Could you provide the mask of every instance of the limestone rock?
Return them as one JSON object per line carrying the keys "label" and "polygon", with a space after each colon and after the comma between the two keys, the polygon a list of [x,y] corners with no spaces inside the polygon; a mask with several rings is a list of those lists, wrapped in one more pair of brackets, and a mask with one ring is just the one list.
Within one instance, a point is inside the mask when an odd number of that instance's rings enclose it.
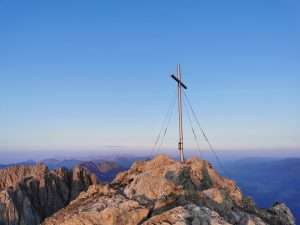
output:
{"label": "limestone rock", "polygon": [[58,169],[50,172],[45,165],[40,164],[35,166],[18,166],[0,170],[0,182],[1,186],[0,197],[0,225],[37,225],[41,223],[43,219],[51,215],[58,210],[64,207],[81,192],[87,189],[89,185],[93,184],[93,180],[92,175],[87,174],[83,168],[76,168],[72,171],[64,169]]}
{"label": "limestone rock", "polygon": [[18,183],[23,180],[24,177],[34,177],[37,179],[41,179],[48,170],[48,168],[43,164],[38,164],[34,166],[25,166],[23,165],[5,168],[0,170],[0,190],[2,190],[8,187],[14,186]]}
{"label": "limestone rock", "polygon": [[239,225],[295,225],[294,219],[288,208],[282,204],[277,204],[269,209],[260,209],[256,208],[254,202],[249,198],[244,197],[233,181],[219,175],[207,161],[194,158],[183,163],[170,159],[163,155],[159,155],[152,160],[135,162],[129,170],[121,173],[117,176],[111,184],[91,186],[87,192],[83,192],[65,208],[59,211],[52,216],[46,219],[43,225],[105,225],[159,225],[169,225],[173,224],[180,225],[228,225],[232,224]]}
{"label": "limestone rock", "polygon": [[188,204],[188,205],[176,207],[161,214],[154,216],[142,224],[143,225],[167,225],[171,224],[178,225],[230,225],[230,224],[226,222],[223,218],[219,216],[217,212],[213,211],[208,208],[204,207],[199,207],[193,204]]}
{"label": "limestone rock", "polygon": [[[194,158],[187,161],[183,164],[177,161],[168,158],[167,156],[160,155],[152,160],[144,162],[137,162],[127,171],[119,174],[112,183],[122,186],[127,197],[131,198],[141,196],[151,200],[158,200],[171,195],[187,199],[196,198],[203,191],[212,188],[215,190],[222,191],[224,198],[231,199],[230,208],[232,204],[241,205],[243,197],[240,191],[233,181],[222,177],[217,173],[207,161]],[[174,198],[175,201],[178,198]]]}
{"label": "limestone rock", "polygon": [[271,208],[267,209],[259,210],[259,212],[258,212],[261,218],[262,218],[269,223],[272,224],[280,225],[295,224],[295,219],[289,208],[284,204],[282,203],[278,203],[277,201]]}
{"label": "limestone rock", "polygon": [[128,199],[123,195],[114,190],[107,186],[101,185],[96,186],[91,186],[87,192],[83,193],[75,200],[70,203],[70,205],[53,216],[45,220],[44,224],[51,225],[66,225],[70,224],[75,225],[113,225],[117,224],[124,225],[129,225],[138,224],[145,218],[146,218],[150,210],[141,205],[136,201]]}

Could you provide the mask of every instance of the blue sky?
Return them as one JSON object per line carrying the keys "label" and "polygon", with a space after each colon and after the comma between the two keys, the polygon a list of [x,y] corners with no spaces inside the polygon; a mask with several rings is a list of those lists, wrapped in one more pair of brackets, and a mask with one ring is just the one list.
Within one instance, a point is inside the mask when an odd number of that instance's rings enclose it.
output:
{"label": "blue sky", "polygon": [[[168,76],[175,71],[177,62],[182,65],[183,77],[189,88],[188,93],[207,133],[216,148],[241,150],[262,149],[300,149],[300,2],[295,0],[207,1],[84,1],[26,1],[0,0],[0,151],[15,149],[30,150],[34,149],[43,150],[59,149],[69,151],[76,149],[133,149],[146,151],[152,147],[171,97],[175,91],[175,84]],[[177,124],[174,117],[164,148],[176,148]],[[186,146],[194,148],[191,132],[186,124]],[[206,148],[203,139],[200,146]]]}

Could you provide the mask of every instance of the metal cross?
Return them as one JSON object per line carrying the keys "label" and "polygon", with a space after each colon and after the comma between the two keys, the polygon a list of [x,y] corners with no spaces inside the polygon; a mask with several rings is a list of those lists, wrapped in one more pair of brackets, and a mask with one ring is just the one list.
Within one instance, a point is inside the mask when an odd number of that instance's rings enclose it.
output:
{"label": "metal cross", "polygon": [[172,73],[171,77],[177,82],[177,87],[178,105],[178,112],[179,130],[179,136],[178,149],[180,156],[180,161],[183,162],[184,162],[183,142],[183,114],[182,95],[182,88],[187,89],[187,87],[181,80],[181,73],[180,64],[177,64],[177,68],[176,75],[175,77]]}

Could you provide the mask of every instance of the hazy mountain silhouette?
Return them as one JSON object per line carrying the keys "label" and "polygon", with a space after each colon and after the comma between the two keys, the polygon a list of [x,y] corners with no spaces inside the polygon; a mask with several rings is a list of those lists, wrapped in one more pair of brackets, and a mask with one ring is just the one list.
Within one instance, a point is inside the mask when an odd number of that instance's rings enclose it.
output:
{"label": "hazy mountain silhouette", "polygon": [[22,165],[26,166],[25,165],[31,166],[29,165],[35,165],[36,163],[35,161],[31,160],[25,160],[27,161],[15,162],[17,163],[4,164],[0,164],[0,169],[14,166]]}
{"label": "hazy mountain silhouette", "polygon": [[70,159],[60,160],[52,158],[53,159],[48,159],[42,160],[42,163],[46,164],[50,170],[64,167],[70,169],[74,168],[77,164],[78,165],[83,162],[82,160],[74,159]]}
{"label": "hazy mountain silhouette", "polygon": [[117,163],[115,162],[107,161],[99,162],[99,163],[91,161],[87,161],[80,164],[79,165],[84,168],[91,173],[96,175],[98,181],[107,182],[111,182],[119,172],[121,172],[127,169],[121,166]]}

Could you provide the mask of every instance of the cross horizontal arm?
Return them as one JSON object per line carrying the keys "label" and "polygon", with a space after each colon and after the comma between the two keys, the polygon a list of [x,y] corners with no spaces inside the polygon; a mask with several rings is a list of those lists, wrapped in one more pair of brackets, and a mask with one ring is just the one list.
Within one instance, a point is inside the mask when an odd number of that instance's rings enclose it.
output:
{"label": "cross horizontal arm", "polygon": [[185,89],[187,89],[187,86],[176,77],[173,75],[171,75],[172,78]]}

